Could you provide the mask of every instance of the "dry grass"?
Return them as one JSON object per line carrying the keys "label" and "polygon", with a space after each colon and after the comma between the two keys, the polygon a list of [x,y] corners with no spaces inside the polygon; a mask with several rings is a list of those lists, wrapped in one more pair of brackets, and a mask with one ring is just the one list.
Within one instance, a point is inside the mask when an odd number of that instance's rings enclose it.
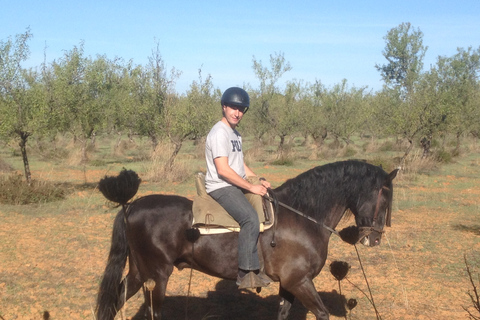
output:
{"label": "dry grass", "polygon": [[187,162],[177,159],[175,161],[172,168],[166,168],[165,165],[168,161],[174,150],[174,146],[170,143],[162,142],[157,147],[155,151],[150,154],[150,161],[144,168],[145,176],[144,174],[146,180],[154,182],[181,182],[186,180],[192,176],[195,172]]}
{"label": "dry grass", "polygon": [[22,176],[17,174],[11,174],[7,176],[0,177],[0,197],[0,204],[21,205],[33,203],[43,203],[61,200],[63,200],[68,192],[65,187],[60,187],[48,181],[40,181],[32,180],[29,185]]}
{"label": "dry grass", "polygon": [[0,159],[0,172],[9,172],[13,171],[13,167],[6,162],[1,158]]}

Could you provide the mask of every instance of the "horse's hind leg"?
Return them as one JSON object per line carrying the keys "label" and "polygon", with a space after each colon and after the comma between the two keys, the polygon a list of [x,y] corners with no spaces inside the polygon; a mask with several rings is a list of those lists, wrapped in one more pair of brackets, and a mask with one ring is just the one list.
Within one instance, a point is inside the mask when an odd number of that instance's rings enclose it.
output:
{"label": "horse's hind leg", "polygon": [[140,278],[139,272],[134,263],[130,262],[129,265],[129,272],[125,278],[122,282],[122,289],[119,302],[117,306],[117,310],[121,309],[125,303],[127,301],[134,295],[139,291],[142,286],[142,282]]}
{"label": "horse's hind leg", "polygon": [[146,319],[159,320],[161,319],[161,310],[165,298],[167,283],[172,270],[168,270],[170,271],[162,272],[154,279],[148,279],[144,284],[145,303],[147,307],[145,310],[145,315]]}
{"label": "horse's hind leg", "polygon": [[329,320],[329,313],[315,288],[312,280],[304,278],[301,282],[291,286],[289,286],[289,291],[309,310],[315,315],[317,320]]}
{"label": "horse's hind leg", "polygon": [[290,312],[291,307],[295,298],[292,294],[280,286],[279,296],[281,297],[280,306],[278,314],[277,320],[285,320],[287,319]]}

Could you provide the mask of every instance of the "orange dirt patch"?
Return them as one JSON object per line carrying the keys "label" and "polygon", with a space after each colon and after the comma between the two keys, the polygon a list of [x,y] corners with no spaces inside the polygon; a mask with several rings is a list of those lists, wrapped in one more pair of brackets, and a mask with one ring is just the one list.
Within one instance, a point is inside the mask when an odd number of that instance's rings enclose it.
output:
{"label": "orange dirt patch", "polygon": [[[23,214],[21,206],[6,211],[0,207],[1,226],[0,231],[0,314],[5,320],[22,319],[40,319],[47,309],[52,319],[94,319],[95,298],[109,250],[111,229],[116,210],[108,207],[95,190],[82,190],[73,195],[82,205],[75,209],[67,208],[64,214],[43,213],[39,216]],[[393,212],[392,228],[388,229],[381,246],[374,248],[357,247],[372,291],[375,304],[382,319],[467,319],[467,314],[463,308],[472,305],[467,294],[471,289],[465,272],[464,255],[472,262],[473,270],[478,271],[480,259],[480,228],[477,214],[474,218],[455,206],[435,210],[419,207],[397,208]],[[274,284],[259,293],[237,290],[234,283],[207,276],[197,271],[183,270],[175,270],[169,281],[164,313],[165,319],[268,319],[275,319],[278,306],[278,284]],[[315,281],[317,288],[327,305],[334,308],[351,298],[358,300],[358,306],[346,315],[347,319],[376,319],[373,307],[366,295],[368,291],[354,247],[332,236],[327,264]],[[459,191],[449,188],[458,180],[453,176],[446,176],[448,181],[437,188],[415,187],[403,188],[401,182],[396,185],[396,196],[405,198],[421,195],[427,197],[436,193],[452,194],[466,205],[480,207],[480,202],[470,196],[480,194],[480,188],[472,188]],[[50,170],[37,177],[44,180],[84,182],[84,173],[79,170],[67,170],[60,172]],[[338,283],[329,272],[329,264],[335,260],[346,261],[352,266],[346,280]],[[139,294],[132,298],[117,319],[130,319],[143,303],[143,295]],[[293,307],[290,319],[315,319],[297,302]],[[291,176],[267,174],[267,179],[276,184],[299,173],[292,169]],[[87,172],[89,181],[97,181],[107,173],[99,170]],[[146,184],[141,185],[141,195],[152,193]],[[341,223],[337,230],[354,223],[351,220]],[[346,319],[343,315],[333,313],[330,319]]]}

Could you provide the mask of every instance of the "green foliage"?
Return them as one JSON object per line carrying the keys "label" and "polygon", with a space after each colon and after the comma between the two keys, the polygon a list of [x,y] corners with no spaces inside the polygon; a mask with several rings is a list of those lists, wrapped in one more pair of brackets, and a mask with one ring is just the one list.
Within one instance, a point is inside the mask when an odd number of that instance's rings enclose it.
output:
{"label": "green foliage", "polygon": [[453,154],[443,149],[442,149],[435,151],[434,156],[435,160],[441,163],[448,163],[452,162],[453,158]]}
{"label": "green foliage", "polygon": [[282,158],[277,159],[271,162],[273,163],[270,164],[274,165],[283,166],[292,166],[294,165],[294,161],[290,158],[286,157],[282,157]]}
{"label": "green foliage", "polygon": [[[385,37],[386,45],[383,53],[388,63],[376,66],[385,82],[383,90],[374,93],[365,87],[350,86],[346,79],[327,88],[318,80],[311,84],[298,79],[279,81],[293,68],[282,53],[271,54],[268,66],[253,57],[252,69],[260,84],[255,88],[245,83],[251,99],[251,107],[240,126],[243,136],[255,139],[255,145],[275,141],[277,146],[270,145],[271,156],[276,156],[279,161],[289,157],[289,141],[299,136],[306,142],[313,141],[308,152],[314,158],[320,155],[329,158],[333,155],[351,157],[357,152],[352,136],[388,137],[407,143],[380,146],[380,151],[397,152],[401,146],[404,150],[404,160],[422,138],[432,141],[446,135],[454,136],[455,149],[450,155],[459,154],[461,138],[468,134],[480,136],[480,87],[478,82],[480,67],[480,48],[458,49],[456,54],[450,57],[439,57],[437,63],[426,72],[422,71],[423,58],[427,48],[423,43],[423,33],[408,23],[403,23],[389,31]],[[66,51],[60,59],[26,71],[20,65],[29,55],[28,41],[32,36],[28,30],[12,39],[0,42],[0,135],[4,140],[16,138],[15,144],[21,143],[20,155],[26,160],[24,166],[28,171],[27,139],[50,138],[67,134],[72,137],[75,146],[82,145],[73,155],[84,165],[88,162],[87,150],[94,150],[94,139],[110,135],[148,138],[154,151],[162,140],[168,140],[173,146],[170,156],[161,165],[166,170],[170,169],[185,140],[201,141],[220,116],[220,90],[216,89],[210,75],[203,77],[200,69],[198,80],[193,81],[188,91],[181,95],[175,92],[175,83],[181,73],[173,68],[167,71],[157,43],[146,65],[135,65],[118,58],[111,60],[105,56],[85,57],[83,42]],[[37,149],[47,160],[67,157],[66,150],[48,152]],[[142,159],[150,158],[150,151],[143,151]],[[431,144],[432,153],[443,147]],[[100,160],[93,160],[92,164],[101,165]],[[374,148],[373,144],[364,148]]]}
{"label": "green foliage", "polygon": [[423,44],[423,34],[419,29],[415,30],[410,23],[401,23],[400,25],[390,30],[384,38],[386,42],[386,46],[382,54],[389,63],[375,66],[380,73],[382,78],[387,86],[393,89],[401,90],[407,96],[413,92],[413,87],[423,67],[423,60],[427,48]]}
{"label": "green foliage", "polygon": [[260,83],[258,90],[250,90],[251,102],[251,112],[249,109],[249,114],[253,114],[252,122],[249,126],[250,130],[256,138],[260,138],[269,131],[273,131],[276,136],[282,129],[278,127],[282,117],[280,110],[284,112],[288,111],[276,105],[274,99],[278,99],[281,94],[278,86],[278,82],[283,75],[291,69],[290,63],[286,61],[283,53],[276,53],[270,56],[270,68],[263,65],[261,60],[257,61],[253,56],[253,70]]}
{"label": "green foliage", "polygon": [[6,177],[0,177],[0,190],[3,190],[0,194],[0,203],[4,204],[19,205],[34,203],[43,203],[61,200],[64,199],[67,193],[66,189],[48,182],[42,182],[33,180],[29,183],[23,181],[21,175],[13,174]]}

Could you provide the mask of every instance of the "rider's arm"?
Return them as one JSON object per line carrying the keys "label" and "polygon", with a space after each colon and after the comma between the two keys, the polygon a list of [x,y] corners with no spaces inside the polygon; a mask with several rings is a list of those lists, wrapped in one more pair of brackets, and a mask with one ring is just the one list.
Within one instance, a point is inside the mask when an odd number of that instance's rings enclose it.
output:
{"label": "rider's arm", "polygon": [[[254,185],[250,183],[241,177],[229,166],[227,157],[218,157],[214,159],[214,163],[217,170],[218,175],[223,179],[229,183],[238,187],[246,190],[252,193],[262,195],[262,196],[266,194],[266,188],[262,185]],[[246,172],[247,176],[249,172],[254,173],[249,169]]]}
{"label": "rider's arm", "polygon": [[[247,177],[252,176],[256,176],[256,175],[244,162],[244,166],[246,174]],[[271,186],[269,182],[264,179],[260,179],[261,184],[266,188],[270,188]]]}

